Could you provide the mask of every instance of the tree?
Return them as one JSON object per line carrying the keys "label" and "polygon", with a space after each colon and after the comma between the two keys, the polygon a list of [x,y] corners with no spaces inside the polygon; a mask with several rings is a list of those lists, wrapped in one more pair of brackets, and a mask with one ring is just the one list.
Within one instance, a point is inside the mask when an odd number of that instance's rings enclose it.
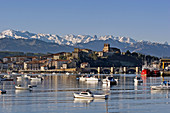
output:
{"label": "tree", "polygon": [[97,60],[99,58],[97,56],[93,51],[90,55],[89,53],[89,57],[93,59],[93,60]]}
{"label": "tree", "polygon": [[131,53],[128,49],[125,54],[129,56],[131,55]]}

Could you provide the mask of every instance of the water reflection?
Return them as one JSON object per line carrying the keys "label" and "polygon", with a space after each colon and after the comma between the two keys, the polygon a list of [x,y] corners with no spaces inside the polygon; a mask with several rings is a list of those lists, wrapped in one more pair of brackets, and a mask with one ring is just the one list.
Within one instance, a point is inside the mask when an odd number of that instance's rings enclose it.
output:
{"label": "water reflection", "polygon": [[15,90],[15,94],[24,94],[25,93],[26,94],[32,92],[31,90]]}
{"label": "water reflection", "polygon": [[74,98],[74,103],[80,103],[91,104],[89,103],[93,102],[94,99],[86,99],[78,98]]}

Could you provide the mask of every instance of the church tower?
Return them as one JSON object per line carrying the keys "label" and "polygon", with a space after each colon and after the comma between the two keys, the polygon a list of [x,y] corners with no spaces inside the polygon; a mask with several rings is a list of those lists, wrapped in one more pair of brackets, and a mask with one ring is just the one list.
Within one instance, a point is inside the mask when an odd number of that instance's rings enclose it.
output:
{"label": "church tower", "polygon": [[109,52],[110,50],[110,44],[104,44],[103,52]]}

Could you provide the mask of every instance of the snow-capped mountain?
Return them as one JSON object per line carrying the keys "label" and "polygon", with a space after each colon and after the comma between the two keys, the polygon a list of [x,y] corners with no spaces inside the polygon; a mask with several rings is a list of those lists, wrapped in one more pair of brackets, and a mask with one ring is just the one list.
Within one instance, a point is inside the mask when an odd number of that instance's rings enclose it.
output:
{"label": "snow-capped mountain", "polygon": [[111,35],[102,36],[98,37],[96,35],[92,36],[88,35],[73,35],[71,34],[63,36],[54,35],[50,34],[32,33],[26,31],[7,30],[0,33],[0,51],[21,51],[26,52],[24,51],[31,52],[44,52],[42,53],[48,52],[52,52],[69,51],[69,52],[73,51],[75,47],[82,48],[86,48],[90,49],[94,51],[102,51],[104,43],[109,43],[111,47],[115,47],[121,49],[122,53],[128,50],[130,50],[130,52],[138,52],[143,54],[156,56],[161,57],[166,56],[170,56],[170,46],[167,42],[164,44],[157,43],[146,41],[138,41],[128,37],[115,37]]}
{"label": "snow-capped mountain", "polygon": [[70,35],[61,36],[49,34],[44,34],[40,33],[36,34],[37,33],[31,33],[27,31],[19,31],[11,30],[7,30],[0,33],[0,38],[7,38],[20,39],[18,38],[25,39],[37,39],[48,42],[58,43],[60,45],[72,45],[72,46],[79,43],[87,43],[91,41],[100,40],[106,40],[110,39],[119,41],[120,42],[128,43],[133,44],[131,43],[136,43],[137,41],[128,37],[115,37],[111,35],[102,36],[98,37],[96,35],[92,36],[88,35],[76,35],[68,34]]}

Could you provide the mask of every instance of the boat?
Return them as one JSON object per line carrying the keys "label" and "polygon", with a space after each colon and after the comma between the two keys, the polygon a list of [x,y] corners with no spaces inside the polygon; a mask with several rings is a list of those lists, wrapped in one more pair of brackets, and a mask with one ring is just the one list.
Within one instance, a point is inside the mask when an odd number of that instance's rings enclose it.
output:
{"label": "boat", "polygon": [[2,89],[0,89],[0,94],[6,94],[6,91]]}
{"label": "boat", "polygon": [[86,78],[89,76],[85,75],[81,75],[83,76],[79,77],[79,80],[82,81],[86,81]]}
{"label": "boat", "polygon": [[64,73],[67,75],[70,75],[70,73],[68,72]]}
{"label": "boat", "polygon": [[101,81],[103,82],[101,83],[111,85],[116,85],[117,83],[117,81],[113,78],[115,77],[107,77]]}
{"label": "boat", "polygon": [[160,70],[156,69],[151,69],[151,70],[148,68],[146,68],[142,70],[141,75],[141,76],[154,77],[159,77],[160,75]]}
{"label": "boat", "polygon": [[28,85],[28,87],[37,87],[37,85]]}
{"label": "boat", "polygon": [[83,91],[79,93],[74,93],[74,98],[86,98],[90,99],[94,98],[107,99],[108,97],[108,95],[104,94],[94,94],[88,89],[85,91]]}
{"label": "boat", "polygon": [[148,69],[143,69],[141,73],[141,76],[149,76],[150,74],[150,70]]}
{"label": "boat", "polygon": [[13,81],[14,79],[9,75],[5,75],[2,77],[0,77],[0,81]]}
{"label": "boat", "polygon": [[14,87],[18,90],[32,90],[32,86],[28,85],[29,86],[24,86],[18,85]]}
{"label": "boat", "polygon": [[33,81],[39,81],[43,80],[42,77],[31,77],[30,80]]}
{"label": "boat", "polygon": [[30,76],[26,75],[21,75],[23,76],[18,76],[17,79],[17,81],[21,81],[30,79]]}
{"label": "boat", "polygon": [[83,91],[79,93],[74,93],[74,98],[87,98],[92,99],[94,97],[92,93],[90,92],[92,91],[85,90],[87,91]]}
{"label": "boat", "polygon": [[170,84],[169,80],[167,83],[167,81],[163,81],[163,84],[166,85],[168,84],[169,86]]}
{"label": "boat", "polygon": [[0,81],[13,81],[13,78],[0,78]]}
{"label": "boat", "polygon": [[86,76],[86,81],[94,81],[98,82],[100,80],[96,77],[91,75],[87,77]]}
{"label": "boat", "polygon": [[155,69],[151,71],[150,76],[153,77],[159,77],[160,75],[160,70]]}
{"label": "boat", "polygon": [[142,81],[141,77],[136,76],[134,79],[134,83],[136,84],[141,83],[143,83],[143,79]]}
{"label": "boat", "polygon": [[170,90],[170,86],[168,85],[160,84],[162,85],[154,86],[150,86],[152,90]]}

